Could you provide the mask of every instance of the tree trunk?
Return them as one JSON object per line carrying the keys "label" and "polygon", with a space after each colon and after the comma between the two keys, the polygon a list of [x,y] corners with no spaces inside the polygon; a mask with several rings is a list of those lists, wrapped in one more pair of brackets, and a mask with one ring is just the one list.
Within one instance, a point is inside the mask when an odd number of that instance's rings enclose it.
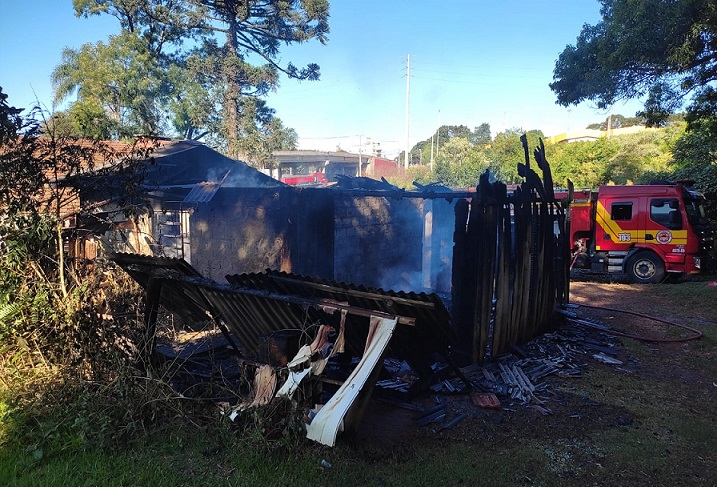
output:
{"label": "tree trunk", "polygon": [[129,217],[133,228],[135,248],[135,253],[142,254],[141,247],[141,243],[139,234],[140,232],[139,226],[137,222],[137,218],[134,214]]}
{"label": "tree trunk", "polygon": [[68,295],[66,281],[64,255],[64,247],[62,235],[63,221],[61,218],[58,218],[57,226],[56,227],[58,243],[58,273],[60,282],[60,286],[63,298],[67,298]]}
{"label": "tree trunk", "polygon": [[239,24],[234,16],[228,15],[227,21],[229,25],[227,32],[227,39],[226,46],[230,52],[229,59],[226,59],[224,68],[225,72],[226,91],[224,102],[224,114],[225,134],[227,142],[227,152],[229,157],[237,159],[239,155],[238,145],[239,133],[238,129],[239,123],[239,101],[240,97],[239,72],[236,61],[238,54],[237,34],[239,29]]}

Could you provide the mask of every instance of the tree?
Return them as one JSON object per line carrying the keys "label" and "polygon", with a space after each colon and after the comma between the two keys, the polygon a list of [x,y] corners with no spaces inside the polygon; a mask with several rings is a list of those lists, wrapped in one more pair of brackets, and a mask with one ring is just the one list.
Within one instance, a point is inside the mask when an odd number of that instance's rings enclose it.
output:
{"label": "tree", "polygon": [[167,103],[169,91],[162,66],[142,38],[126,31],[118,36],[112,36],[109,42],[87,43],[77,50],[66,48],[62,54],[62,61],[53,72],[52,79],[55,90],[55,102],[60,102],[77,92],[78,101],[71,107],[70,112],[81,135],[87,137],[109,134],[116,138],[128,137],[134,134],[158,135],[164,132],[163,109]]}
{"label": "tree", "polygon": [[477,127],[475,127],[473,132],[471,135],[471,143],[481,145],[489,144],[492,139],[490,124],[488,123],[483,123]]}
{"label": "tree", "polygon": [[688,129],[707,134],[714,138],[717,138],[717,90],[709,86],[695,97],[692,104],[685,117]]}
{"label": "tree", "polygon": [[640,182],[644,174],[654,174],[661,173],[667,170],[672,157],[669,147],[670,142],[668,140],[671,136],[667,130],[659,131],[644,131],[633,134],[620,135],[612,139],[618,144],[618,152],[606,162],[603,179],[600,183],[630,184]]}
{"label": "tree", "polygon": [[278,150],[295,150],[298,142],[298,136],[294,129],[286,128],[280,119],[274,116],[274,110],[268,107],[263,100],[251,97],[244,97],[242,103],[240,133],[237,148],[240,158],[251,163],[256,167],[266,167],[273,166],[272,153]]}
{"label": "tree", "polygon": [[[246,119],[241,113],[247,106],[247,97],[260,97],[277,88],[281,73],[298,80],[314,80],[319,78],[319,66],[311,62],[300,69],[290,62],[282,63],[279,58],[279,49],[282,44],[302,43],[314,39],[324,44],[327,40],[329,7],[327,0],[146,0],[73,0],[77,15],[86,16],[107,13],[118,18],[123,29],[144,40],[149,51],[200,77],[197,86],[184,79],[192,88],[190,97],[196,99],[199,87],[218,89],[206,91],[209,101],[201,105],[206,112],[192,114],[184,101],[186,95],[175,94],[175,107],[181,107],[180,116],[174,119],[186,130],[187,124],[201,121],[222,120],[221,133],[231,157],[239,157],[243,151],[242,132],[246,130]],[[181,53],[176,46],[200,43],[188,53]],[[220,106],[221,116],[213,118],[210,113]],[[255,66],[249,59],[260,59],[262,64]]]}
{"label": "tree", "polygon": [[606,131],[609,129],[607,128],[613,129],[645,125],[645,120],[638,116],[634,117],[626,117],[620,114],[616,114],[607,117],[601,122],[588,125],[587,129]]}
{"label": "tree", "polygon": [[446,142],[441,148],[439,161],[436,165],[436,179],[442,184],[452,187],[465,187],[476,186],[480,175],[488,168],[488,161],[484,154],[477,148],[473,147],[466,138],[458,137],[454,137]]}
{"label": "tree", "polygon": [[512,128],[498,134],[496,136],[488,149],[486,149],[486,154],[490,163],[489,167],[491,171],[497,178],[506,183],[517,183],[521,182],[523,178],[517,174],[517,164],[525,161],[524,153],[520,139],[520,137],[524,132],[528,138],[528,144],[531,149],[538,146],[539,140],[543,135],[541,131],[533,130],[526,132],[519,128]]}
{"label": "tree", "polygon": [[139,181],[141,177],[138,161],[147,159],[153,144],[141,141],[118,150],[100,140],[79,139],[66,133],[64,123],[47,123],[54,119],[38,109],[34,109],[25,117],[21,116],[21,110],[8,106],[6,95],[0,91],[0,206],[3,210],[4,218],[0,219],[0,235],[25,235],[27,227],[38,226],[40,221],[54,226],[54,249],[50,261],[56,261],[56,273],[59,278],[59,288],[65,298],[68,292],[66,273],[64,243],[64,221],[67,216],[80,214],[84,210],[78,194],[95,186],[103,185],[103,190],[108,190],[108,178],[113,184],[122,186],[120,202],[125,202],[138,195]]}
{"label": "tree", "polygon": [[608,164],[619,152],[619,146],[615,138],[609,139],[603,137],[595,141],[588,141],[550,145],[546,147],[546,155],[551,167],[554,181],[559,185],[565,187],[568,179],[572,181],[576,188],[594,188],[609,181],[608,170]]}
{"label": "tree", "polygon": [[465,125],[443,125],[429,138],[415,144],[411,150],[411,164],[417,164],[431,160],[431,147],[434,147],[434,156],[437,160],[439,152],[442,146],[455,138],[460,138],[465,140],[472,146],[489,144],[491,140],[491,132],[489,123],[483,123],[472,131]]}
{"label": "tree", "polygon": [[697,188],[704,193],[706,200],[705,205],[708,217],[713,223],[717,221],[717,140],[709,129],[697,129],[686,133],[675,144],[672,152],[674,156],[671,177],[678,179],[687,179],[696,181]]}
{"label": "tree", "polygon": [[35,117],[37,110],[33,109],[28,117],[21,117],[22,110],[8,105],[8,95],[3,92],[0,86],[0,208],[6,217],[10,217],[30,211],[36,211],[35,198],[42,190],[44,182],[41,163],[33,155],[37,140],[40,136],[41,128]]}
{"label": "tree", "polygon": [[618,100],[635,98],[648,94],[645,110],[641,114],[650,126],[659,126],[665,122],[667,114],[674,112],[689,94],[701,94],[712,82],[717,81],[717,4],[711,0],[637,0],[628,2],[621,0],[600,0],[602,20],[596,26],[585,25],[577,39],[576,44],[567,46],[556,61],[551,89],[557,94],[557,103],[564,106],[589,101],[595,102],[599,108],[608,108]]}

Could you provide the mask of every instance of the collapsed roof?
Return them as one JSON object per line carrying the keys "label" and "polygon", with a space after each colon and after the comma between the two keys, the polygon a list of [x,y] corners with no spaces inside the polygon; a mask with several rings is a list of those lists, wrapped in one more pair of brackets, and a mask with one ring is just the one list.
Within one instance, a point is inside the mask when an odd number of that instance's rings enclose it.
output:
{"label": "collapsed roof", "polygon": [[[227,276],[228,283],[220,283],[204,278],[184,260],[129,254],[112,254],[108,257],[118,264],[147,291],[147,316],[158,303],[187,323],[215,321],[227,335],[244,358],[262,361],[260,350],[266,339],[285,330],[301,330],[313,343],[305,357],[300,357],[301,352],[287,365],[307,363],[322,344],[322,330],[340,330],[333,346],[347,352],[349,357],[361,357],[360,362],[336,394],[336,414],[343,418],[358,396],[344,389],[372,387],[377,377],[381,357],[386,353],[398,359],[405,360],[419,377],[415,389],[426,388],[433,374],[434,353],[445,356],[454,339],[447,310],[436,294],[396,292],[357,286],[275,271]],[[333,444],[338,423],[333,416],[324,420],[331,426],[309,428],[311,438],[326,444]],[[322,416],[330,415],[329,408]]]}

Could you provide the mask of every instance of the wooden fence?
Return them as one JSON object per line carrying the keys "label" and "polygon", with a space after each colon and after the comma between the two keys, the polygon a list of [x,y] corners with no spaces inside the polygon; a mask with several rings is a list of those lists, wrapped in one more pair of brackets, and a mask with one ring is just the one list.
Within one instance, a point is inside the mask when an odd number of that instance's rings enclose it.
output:
{"label": "wooden fence", "polygon": [[522,139],[525,155],[525,164],[518,164],[519,174],[526,180],[511,193],[501,182],[489,183],[487,173],[482,175],[475,195],[470,202],[462,200],[455,207],[455,220],[452,299],[453,321],[458,339],[453,355],[457,363],[481,362],[486,358],[508,352],[512,345],[522,343],[551,328],[556,304],[566,302],[569,295],[569,264],[570,248],[567,212],[569,198],[559,202],[554,196],[552,178],[542,142],[533,154],[542,178],[531,167],[527,141],[524,135]]}

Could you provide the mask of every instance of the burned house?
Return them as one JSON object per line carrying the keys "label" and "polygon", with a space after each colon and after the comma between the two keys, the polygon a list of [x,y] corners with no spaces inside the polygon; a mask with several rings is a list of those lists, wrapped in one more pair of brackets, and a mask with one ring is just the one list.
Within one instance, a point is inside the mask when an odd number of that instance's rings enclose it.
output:
{"label": "burned house", "polygon": [[[189,141],[163,141],[138,168],[134,194],[131,199],[122,193],[127,185],[117,183],[110,174],[102,184],[85,184],[81,196],[86,211],[78,223],[83,248],[89,249],[89,242],[102,241],[104,248],[110,251],[183,259],[204,276],[219,281],[229,274],[254,273],[270,269],[387,289],[450,293],[450,274],[452,253],[453,209],[459,194],[440,195],[434,192],[408,192],[367,178],[349,190],[341,185],[324,188],[291,187],[267,176],[241,162],[230,159],[202,144]],[[86,251],[84,257],[93,258],[95,253]]]}
{"label": "burned house", "polygon": [[[239,360],[255,370],[253,397],[236,408],[252,407],[295,394],[304,380],[328,383],[338,387],[308,428],[309,437],[332,446],[342,425],[357,423],[387,355],[407,364],[417,379],[406,389],[413,393],[424,391],[436,377],[435,359],[440,356],[453,372],[460,375],[457,365],[474,363],[499,354],[549,328],[555,304],[567,299],[567,217],[565,203],[555,199],[544,152],[535,151],[542,178],[526,163],[521,169],[527,180],[513,192],[483,176],[475,192],[458,192],[430,185],[411,192],[369,179],[349,179],[327,188],[290,187],[194,142],[173,142],[156,151],[142,178],[145,207],[131,237],[116,228],[105,236],[121,235],[110,257],[147,290],[147,306],[144,323],[151,341],[160,305],[187,323],[208,323],[220,329]],[[322,375],[341,362],[349,372],[337,378]],[[153,340],[145,350],[153,355]]]}
{"label": "burned house", "polygon": [[182,258],[192,263],[193,238],[203,235],[207,230],[200,225],[195,225],[194,214],[204,212],[218,204],[214,199],[220,189],[253,188],[278,188],[284,185],[241,162],[230,159],[203,144],[191,141],[161,141],[146,160],[140,161],[134,169],[136,184],[134,198],[128,201],[125,185],[113,184],[113,175],[106,175],[104,184],[92,186],[81,195],[85,204],[89,204],[94,209],[90,213],[96,219],[111,223],[111,230],[103,236],[105,246],[109,249],[143,254]]}

